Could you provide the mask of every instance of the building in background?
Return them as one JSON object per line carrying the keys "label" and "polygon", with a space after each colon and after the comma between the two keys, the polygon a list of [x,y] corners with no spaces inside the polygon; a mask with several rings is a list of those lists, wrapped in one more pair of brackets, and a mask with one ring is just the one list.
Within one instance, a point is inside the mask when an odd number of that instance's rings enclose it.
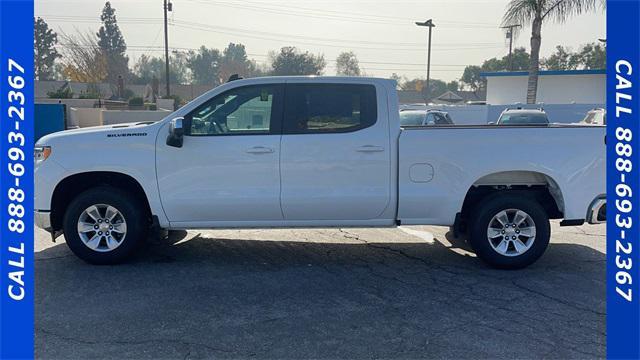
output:
{"label": "building in background", "polygon": [[[539,75],[537,99],[538,103],[553,104],[606,104],[606,70],[566,70],[564,71],[540,71]],[[528,71],[519,71],[517,72],[485,72],[480,75],[487,79],[487,92],[486,99],[488,104],[498,105],[519,103],[526,104],[526,98],[528,75]]]}

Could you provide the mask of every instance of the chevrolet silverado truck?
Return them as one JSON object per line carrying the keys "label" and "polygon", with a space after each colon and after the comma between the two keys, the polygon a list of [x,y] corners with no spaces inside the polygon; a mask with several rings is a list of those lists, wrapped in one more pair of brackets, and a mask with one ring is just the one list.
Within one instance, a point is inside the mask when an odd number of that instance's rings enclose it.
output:
{"label": "chevrolet silverado truck", "polygon": [[95,127],[52,133],[37,142],[35,152],[35,216],[37,225],[51,233],[54,240],[62,233],[73,253],[92,264],[111,264],[125,261],[154,230],[240,228],[341,227],[368,227],[428,224],[450,226],[456,234],[465,232],[477,256],[494,267],[511,269],[525,267],[538,259],[549,245],[551,219],[561,219],[565,226],[603,222],[605,211],[605,128],[589,126],[431,126],[401,128],[395,81],[371,78],[269,77],[233,81],[211,90],[159,122]]}

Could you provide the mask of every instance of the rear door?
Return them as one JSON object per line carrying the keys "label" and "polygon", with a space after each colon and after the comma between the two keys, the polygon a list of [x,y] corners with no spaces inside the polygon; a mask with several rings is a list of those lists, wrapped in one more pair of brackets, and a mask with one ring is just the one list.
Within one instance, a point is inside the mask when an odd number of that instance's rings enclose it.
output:
{"label": "rear door", "polygon": [[281,145],[281,204],[285,220],[367,220],[379,218],[390,202],[391,165],[388,115],[386,111],[384,91],[372,85],[319,83],[288,83],[285,92],[285,113],[283,119],[283,133]]}

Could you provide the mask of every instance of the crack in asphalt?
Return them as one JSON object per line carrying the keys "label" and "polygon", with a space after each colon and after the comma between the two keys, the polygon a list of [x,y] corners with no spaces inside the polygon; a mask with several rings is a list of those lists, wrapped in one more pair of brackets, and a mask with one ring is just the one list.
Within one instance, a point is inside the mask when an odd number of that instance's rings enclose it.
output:
{"label": "crack in asphalt", "polygon": [[583,229],[579,227],[574,227],[571,229],[576,231],[572,231],[566,230],[560,231],[558,235],[561,235],[566,233],[571,234],[582,235],[605,238],[607,234],[600,234],[590,233]]}
{"label": "crack in asphalt", "polygon": [[[462,274],[446,270],[436,264],[430,263],[423,259],[415,256],[410,255],[399,249],[395,249],[388,246],[381,246],[373,244],[363,239],[358,235],[347,231],[339,227],[339,232],[342,233],[345,238],[352,240],[360,241],[370,247],[377,249],[385,250],[404,257],[411,260],[417,261],[428,267],[449,273],[457,276]],[[584,307],[574,303],[546,294],[543,292],[532,289],[518,283],[519,278],[513,278],[510,282],[514,287],[547,299],[564,305],[580,311],[593,313],[599,316],[606,316],[606,312],[602,312]],[[493,279],[504,280],[503,278],[496,278],[483,274],[485,276]]]}
{"label": "crack in asphalt", "polygon": [[590,312],[596,315],[602,316],[606,316],[606,312],[602,312],[595,310],[583,307],[577,304],[555,297],[533,289],[527,287],[516,282],[520,279],[514,279],[510,282],[517,288],[534,294],[545,298],[562,304],[572,308],[578,310],[586,312]]}

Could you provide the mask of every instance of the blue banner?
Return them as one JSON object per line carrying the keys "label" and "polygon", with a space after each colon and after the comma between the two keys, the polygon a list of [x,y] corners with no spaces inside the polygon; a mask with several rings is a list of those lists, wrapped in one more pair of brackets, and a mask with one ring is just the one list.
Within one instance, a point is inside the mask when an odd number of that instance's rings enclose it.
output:
{"label": "blue banner", "polygon": [[0,270],[0,359],[34,358],[34,271],[33,256],[34,252],[33,209],[33,78],[33,38],[34,6],[33,1],[17,0],[0,0],[0,148]]}
{"label": "blue banner", "polygon": [[607,221],[607,356],[611,359],[640,359],[640,231],[640,160],[640,124],[639,120],[640,110],[639,104],[640,96],[640,0],[609,0],[607,4],[607,153]]}

